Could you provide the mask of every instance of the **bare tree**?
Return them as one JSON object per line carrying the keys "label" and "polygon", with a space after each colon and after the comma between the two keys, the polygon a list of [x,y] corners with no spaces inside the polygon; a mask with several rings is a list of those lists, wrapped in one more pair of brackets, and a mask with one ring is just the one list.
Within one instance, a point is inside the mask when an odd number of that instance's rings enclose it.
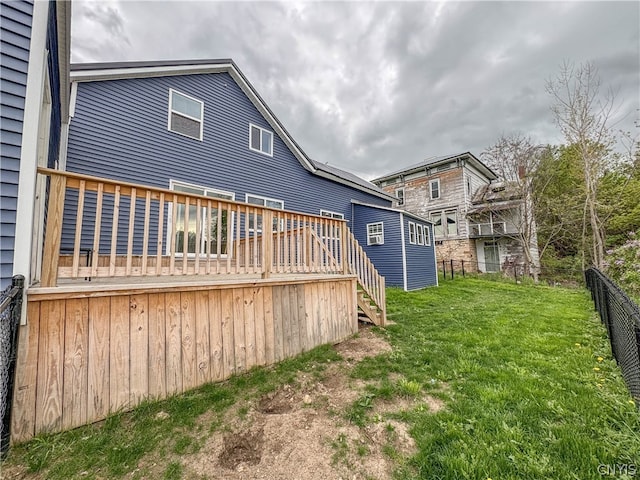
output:
{"label": "bare tree", "polygon": [[543,147],[535,143],[528,137],[518,133],[509,135],[502,135],[497,142],[481,154],[481,159],[495,171],[505,182],[505,191],[508,196],[517,202],[517,206],[505,210],[499,201],[488,207],[494,216],[501,217],[514,228],[514,232],[507,235],[518,242],[525,258],[525,271],[533,276],[537,282],[539,267],[539,257],[534,210],[534,176],[538,168],[543,150]]}
{"label": "bare tree", "polygon": [[586,266],[585,252],[590,244],[592,263],[598,267],[602,267],[604,257],[605,241],[604,223],[599,215],[597,203],[599,180],[612,161],[611,151],[616,139],[609,125],[614,110],[615,96],[610,88],[602,96],[600,91],[601,83],[597,70],[591,62],[576,67],[569,63],[564,63],[557,78],[547,81],[546,91],[553,97],[554,103],[552,109],[556,122],[568,144],[576,146],[579,156],[582,173],[584,194],[582,239],[583,249],[583,267]]}

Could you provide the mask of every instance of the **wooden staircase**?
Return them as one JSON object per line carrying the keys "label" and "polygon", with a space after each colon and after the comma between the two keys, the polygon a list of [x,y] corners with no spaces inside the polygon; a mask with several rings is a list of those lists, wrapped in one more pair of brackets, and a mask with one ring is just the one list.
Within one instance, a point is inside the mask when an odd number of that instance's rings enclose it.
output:
{"label": "wooden staircase", "polygon": [[366,319],[376,325],[381,326],[385,326],[387,322],[386,317],[386,306],[385,279],[379,273],[360,245],[355,238],[352,232],[349,231],[348,235],[347,250],[347,256],[349,272],[357,275],[358,279],[357,302],[359,310]]}

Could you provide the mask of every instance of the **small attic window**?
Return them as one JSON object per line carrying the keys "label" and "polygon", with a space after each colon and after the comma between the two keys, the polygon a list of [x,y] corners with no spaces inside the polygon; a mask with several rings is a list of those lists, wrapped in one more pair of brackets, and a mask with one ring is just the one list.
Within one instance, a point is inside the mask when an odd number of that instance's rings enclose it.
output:
{"label": "small attic window", "polygon": [[168,129],[173,132],[198,140],[202,141],[203,135],[203,115],[204,103],[201,101],[180,92],[170,89]]}

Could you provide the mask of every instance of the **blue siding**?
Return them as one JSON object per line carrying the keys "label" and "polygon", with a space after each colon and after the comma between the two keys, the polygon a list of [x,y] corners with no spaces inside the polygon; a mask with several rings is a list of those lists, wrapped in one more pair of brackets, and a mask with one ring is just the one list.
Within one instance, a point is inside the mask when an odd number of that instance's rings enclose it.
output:
{"label": "blue siding", "polygon": [[0,95],[0,135],[1,139],[0,152],[0,288],[4,289],[9,284],[13,271],[13,263],[15,226],[23,119],[27,77],[33,6],[31,1],[15,2],[2,1],[0,12]]}
{"label": "blue siding", "polygon": [[[75,113],[70,126],[67,161],[67,169],[76,172],[167,188],[171,179],[233,192],[239,201],[244,201],[246,193],[284,200],[285,209],[316,214],[322,209],[342,213],[351,220],[351,199],[388,206],[390,202],[362,191],[321,178],[305,170],[281,139],[274,134],[273,157],[249,150],[249,123],[271,130],[270,126],[229,74],[221,73],[79,83],[78,87]],[[168,131],[168,101],[170,88],[204,101],[204,121],[203,142]],[[63,247],[68,247],[74,228],[74,207],[66,210],[63,228]],[[122,242],[127,237],[128,205],[120,213],[122,220],[119,236]],[[91,229],[82,238],[83,247],[91,248]],[[102,231],[102,238],[108,239],[107,229]]]}
{"label": "blue siding", "polygon": [[[60,92],[61,87],[60,82],[60,68],[58,54],[57,10],[55,2],[51,2],[49,10],[48,25],[46,47],[49,52],[48,59],[49,78],[52,102],[49,136],[48,167],[53,168],[58,161],[61,131],[61,115]],[[69,59],[63,59],[64,63]]]}
{"label": "blue siding", "polygon": [[[378,270],[385,278],[387,286],[397,286],[403,288],[404,284],[403,277],[402,250],[402,243],[400,225],[401,216],[399,212],[363,205],[353,204],[353,215],[354,219],[351,227],[354,235]],[[384,236],[384,245],[367,245],[367,223],[383,222]]]}
{"label": "blue siding", "polygon": [[[435,250],[432,232],[432,227],[429,223],[420,221],[404,214],[405,242],[407,277],[407,290],[414,290],[437,284],[437,272],[435,266]],[[431,241],[429,245],[409,244],[409,222],[419,224],[428,230]]]}

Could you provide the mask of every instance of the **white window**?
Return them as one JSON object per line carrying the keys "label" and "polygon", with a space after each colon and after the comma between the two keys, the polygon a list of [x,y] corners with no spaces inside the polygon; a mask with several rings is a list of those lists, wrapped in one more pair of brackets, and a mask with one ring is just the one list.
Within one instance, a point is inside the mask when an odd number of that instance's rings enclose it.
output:
{"label": "white window", "polygon": [[320,209],[320,215],[324,217],[326,217],[338,219],[344,219],[344,215],[340,213]]}
{"label": "white window", "polygon": [[249,126],[249,146],[251,150],[259,152],[272,157],[273,147],[273,133],[255,125],[251,124]]}
{"label": "white window", "polygon": [[433,199],[439,199],[440,197],[440,179],[434,179],[429,182],[430,194],[430,198]]}
{"label": "white window", "polygon": [[367,245],[379,245],[384,244],[384,237],[383,222],[377,222],[373,223],[367,224]]}
{"label": "white window", "polygon": [[417,227],[417,244],[420,245],[424,245],[424,234],[423,225],[421,224],[417,224],[416,229]]}
{"label": "white window", "polygon": [[434,234],[436,238],[439,238],[444,236],[444,231],[442,225],[442,212],[434,212],[430,214],[430,218],[433,223]]}
{"label": "white window", "polygon": [[170,89],[169,92],[169,106],[168,129],[173,132],[198,140],[202,141],[203,135],[203,117],[204,103],[201,101],[180,92]]}
{"label": "white window", "polygon": [[416,244],[416,224],[413,222],[409,222],[409,243],[412,244]]}
{"label": "white window", "polygon": [[431,244],[430,231],[428,226],[426,225],[424,225],[424,229],[425,243],[426,246],[430,246]]}
{"label": "white window", "polygon": [[395,192],[397,199],[397,205],[400,206],[404,205],[405,201],[405,191],[404,186],[403,188],[399,188],[395,190]]}
{"label": "white window", "polygon": [[[197,217],[200,216],[200,244],[198,249],[199,253],[204,255],[210,253],[215,255],[217,251],[218,228],[221,228],[221,253],[226,254],[227,242],[227,236],[229,221],[227,210],[221,210],[221,225],[217,225],[218,219],[217,208],[212,208],[210,230],[207,224],[208,220],[207,209],[204,205],[198,213],[195,203],[189,205],[188,225],[186,223],[185,204],[181,203],[177,204],[175,242],[176,254],[185,254],[184,236],[185,228],[187,232],[187,239],[186,254],[196,254],[196,233]],[[209,197],[230,200],[234,200],[235,194],[233,193],[171,180],[170,185],[171,190],[188,194],[201,195]],[[168,222],[167,237],[167,254],[170,254],[172,231],[172,219]],[[169,219],[173,218],[172,209],[175,205],[169,204]]]}
{"label": "white window", "polygon": [[[245,201],[250,204],[255,205],[272,208],[279,209],[284,209],[284,201],[250,194],[246,194]],[[253,231],[257,231],[259,234],[262,230],[262,215],[257,215],[257,223],[258,221],[257,229],[254,223],[254,219],[252,214],[249,219],[249,230],[253,232]],[[274,232],[277,229],[277,218],[274,218],[273,225]]]}
{"label": "white window", "polygon": [[437,238],[446,237],[453,237],[458,235],[457,214],[456,210],[449,210],[445,211],[431,212],[430,218],[434,224],[433,228],[435,237]]}

